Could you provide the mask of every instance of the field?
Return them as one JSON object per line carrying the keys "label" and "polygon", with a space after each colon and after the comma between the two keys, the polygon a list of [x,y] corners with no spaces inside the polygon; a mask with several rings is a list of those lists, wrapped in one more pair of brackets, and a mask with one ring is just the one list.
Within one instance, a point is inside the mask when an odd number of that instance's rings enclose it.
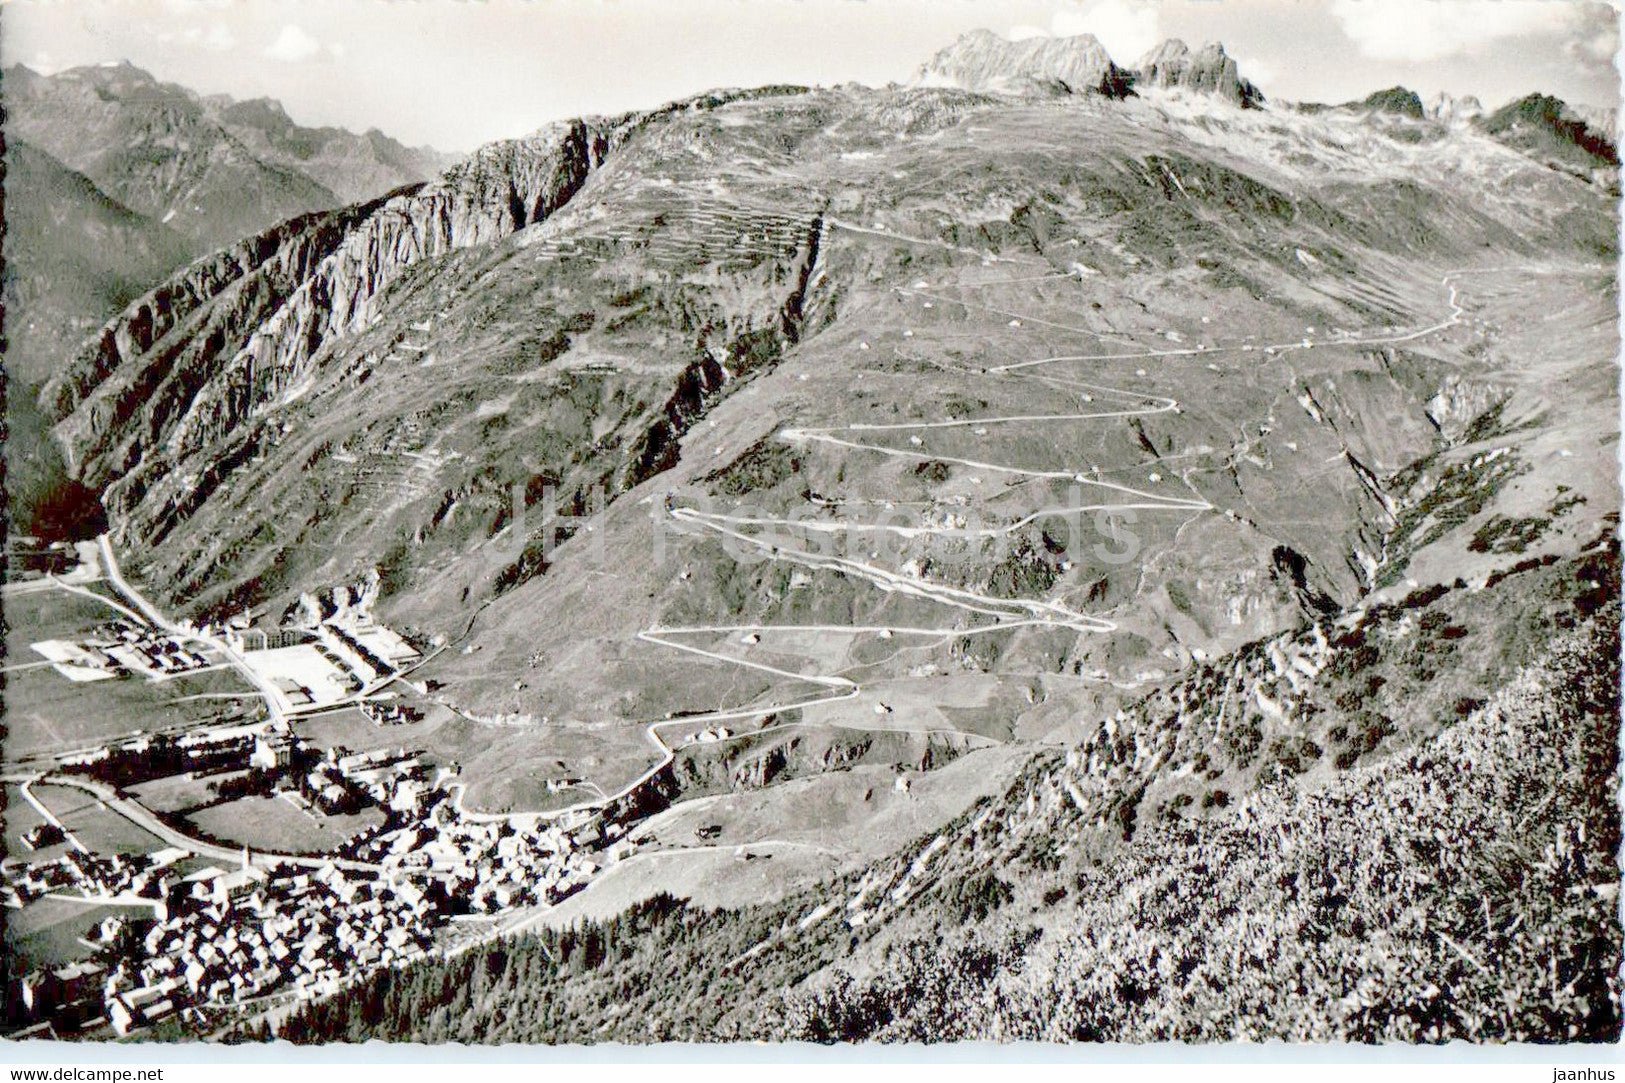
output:
{"label": "field", "polygon": [[241,679],[227,670],[213,670],[153,683],[134,677],[88,684],[72,683],[47,666],[9,674],[6,685],[6,733],[4,749],[6,760],[13,761],[34,755],[82,748],[126,736],[215,719],[234,711],[258,708]]}
{"label": "field", "polygon": [[91,955],[91,950],[78,941],[106,918],[117,914],[137,918],[150,917],[150,909],[143,907],[94,905],[47,897],[37,900],[22,910],[6,912],[5,948],[11,955],[14,969],[24,971],[61,964]]}
{"label": "field", "polygon": [[561,929],[583,919],[606,920],[662,890],[693,901],[698,906],[739,906],[754,901],[773,902],[796,889],[808,886],[837,869],[838,859],[819,850],[781,845],[751,846],[748,860],[737,855],[732,848],[698,848],[638,854],[598,876],[589,887],[550,910],[543,924]]}
{"label": "field", "polygon": [[7,592],[4,604],[5,641],[9,664],[34,660],[27,648],[28,643],[49,638],[70,638],[119,616],[117,610],[82,595],[57,589]]}
{"label": "field", "polygon": [[313,810],[307,813],[284,798],[253,796],[196,810],[185,818],[190,829],[224,843],[245,845],[255,850],[283,853],[320,853],[330,850],[365,826],[383,822],[383,811],[372,806],[350,815],[324,816]]}
{"label": "field", "polygon": [[643,823],[632,838],[664,847],[695,846],[695,829],[714,824],[723,829],[711,842],[726,846],[775,840],[802,845],[823,844],[849,861],[883,855],[949,821],[981,796],[1000,792],[1029,753],[1027,749],[998,747],[973,750],[935,771],[911,774],[907,793],[895,789],[896,774],[889,765],[867,765],[791,780],[768,789],[734,792],[683,802]]}
{"label": "field", "polygon": [[31,666],[37,659],[28,644],[51,638],[75,639],[116,615],[116,611],[82,596],[58,591],[8,596],[5,601],[6,657],[11,668],[5,675],[5,759],[13,762],[30,756],[87,747],[120,737],[190,724],[244,709],[256,709],[249,687],[229,670],[208,670],[155,683],[132,677],[86,684],[72,683],[48,666]]}
{"label": "field", "polygon": [[465,800],[471,809],[493,812],[552,808],[596,795],[591,788],[550,795],[545,784],[549,779],[568,775],[589,779],[613,793],[655,763],[655,753],[641,726],[604,726],[570,722],[534,723],[528,726],[504,726],[471,721],[438,704],[410,697],[402,701],[426,709],[423,721],[407,725],[376,727],[354,709],[299,718],[294,725],[301,738],[321,747],[342,747],[355,751],[401,747],[422,753],[426,761],[436,765],[461,764],[470,783]]}
{"label": "field", "polygon": [[104,807],[91,795],[75,789],[46,785],[37,785],[32,788],[35,796],[53,812],[69,831],[73,832],[84,844],[97,854],[142,854],[165,848],[166,843],[118,814]]}
{"label": "field", "polygon": [[296,718],[293,724],[298,736],[320,747],[343,747],[352,751],[369,751],[380,748],[425,748],[432,752],[436,734],[452,716],[445,710],[427,714],[424,720],[415,724],[384,726],[375,725],[354,707],[319,713]]}
{"label": "field", "polygon": [[986,674],[952,674],[926,678],[882,680],[867,684],[855,698],[804,708],[803,715],[808,722],[875,729],[950,730],[971,733],[995,740],[1008,740],[1020,714],[1032,706],[1017,690],[1017,685]]}

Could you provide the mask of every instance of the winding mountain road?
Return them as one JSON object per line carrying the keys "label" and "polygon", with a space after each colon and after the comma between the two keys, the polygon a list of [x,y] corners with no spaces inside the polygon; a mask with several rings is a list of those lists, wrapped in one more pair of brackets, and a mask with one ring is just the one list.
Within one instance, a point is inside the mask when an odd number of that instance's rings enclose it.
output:
{"label": "winding mountain road", "polygon": [[[1042,508],[1003,524],[976,528],[722,514],[669,505],[666,512],[674,520],[760,552],[763,558],[867,581],[880,590],[924,599],[960,612],[961,623],[928,627],[758,624],[650,627],[638,639],[707,659],[816,685],[823,691],[807,699],[714,712],[648,725],[647,734],[660,753],[660,761],[614,797],[632,792],[671,761],[675,753],[659,736],[661,726],[728,720],[852,698],[862,689],[845,677],[793,671],[682,642],[677,636],[832,634],[956,638],[1029,627],[1065,629],[1081,633],[1109,633],[1119,626],[1109,619],[1075,611],[1061,602],[992,596],[852,558],[811,551],[789,540],[795,535],[885,533],[909,539],[936,536],[984,539],[1006,536],[1045,517],[1086,512],[1167,511],[1191,516],[1219,510],[1193,490],[1191,497],[1167,495],[1101,479],[1094,465],[1058,470],[943,455],[918,447],[901,449],[866,437],[876,434],[971,428],[979,435],[999,425],[1078,424],[1179,412],[1177,399],[1045,374],[1038,380],[1089,402],[1104,398],[1101,408],[1080,411],[781,429],[779,439],[792,443],[819,443],[917,462],[941,462],[1032,480],[1066,481],[1102,494],[1098,501]],[[971,379],[1023,377],[1040,368],[1076,362],[1209,357],[1226,353],[1282,353],[1316,346],[1312,337],[1278,344],[1135,349],[1116,353],[1051,355],[982,369],[937,364]],[[1009,317],[1013,326],[1031,324],[1129,346],[1141,345],[1120,335],[1061,323],[931,290],[924,283],[895,292]],[[1449,312],[1444,320],[1416,330],[1331,338],[1325,346],[1360,347],[1400,344],[1433,335],[1459,324],[1464,314],[1454,277],[1467,271],[1451,271],[1442,277]],[[984,265],[1019,262],[938,241],[831,219],[832,227],[897,243],[925,245],[980,258]],[[960,291],[1039,280],[1081,277],[1058,273],[959,285]]]}

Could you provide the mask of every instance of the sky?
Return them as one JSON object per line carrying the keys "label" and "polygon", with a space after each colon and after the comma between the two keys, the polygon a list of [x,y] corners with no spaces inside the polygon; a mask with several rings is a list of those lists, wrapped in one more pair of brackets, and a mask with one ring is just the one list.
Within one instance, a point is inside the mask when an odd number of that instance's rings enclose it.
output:
{"label": "sky", "polygon": [[708,88],[776,83],[818,84],[906,82],[922,62],[961,33],[981,26],[1012,37],[1094,33],[1123,67],[1166,37],[1223,42],[1249,77],[1271,98],[1340,102],[1400,83],[1426,96],[1439,91],[1475,95],[1490,108],[1535,90],[1593,106],[1618,104],[1619,0],[752,0],[6,0],[0,7],[0,59],[46,72],[121,59],[204,93],[277,98],[300,124],[380,129],[403,141],[460,153],[494,139],[523,135],[554,119],[652,106]]}

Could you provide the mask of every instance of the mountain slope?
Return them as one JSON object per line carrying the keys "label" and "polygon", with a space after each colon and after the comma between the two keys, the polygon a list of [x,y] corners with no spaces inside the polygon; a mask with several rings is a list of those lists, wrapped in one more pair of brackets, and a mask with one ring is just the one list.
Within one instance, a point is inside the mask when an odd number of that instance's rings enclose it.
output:
{"label": "mountain slope", "polygon": [[[1404,580],[1420,549],[1465,544],[1492,514],[1481,505],[1441,538],[1392,538],[1407,499],[1426,507],[1435,477],[1398,474],[1421,456],[1471,457],[1449,445],[1526,361],[1503,353],[1492,324],[1506,315],[1490,278],[1468,278],[1460,268],[1549,261],[1554,299],[1613,239],[1604,196],[1464,128],[1421,146],[1359,116],[1274,113],[1082,98],[1008,99],[927,89],[724,94],[617,119],[577,121],[483,151],[430,186],[266,236],[219,269],[187,274],[110,326],[46,392],[57,438],[81,482],[103,495],[128,566],[154,594],[204,616],[256,606],[276,618],[306,592],[380,577],[380,613],[426,637],[469,638],[426,668],[443,755],[467,766],[470,799],[491,809],[547,803],[531,764],[591,759],[598,783],[613,793],[653,765],[645,721],[698,710],[803,711],[806,723],[864,728],[895,698],[945,729],[985,710],[989,738],[1041,737],[1187,666]],[[982,533],[908,554],[861,536],[865,517],[884,512],[924,539],[975,521]],[[1578,530],[1609,509],[1609,496],[1564,459],[1560,483],[1588,496],[1561,529]],[[772,664],[759,665],[727,629],[764,626]],[[722,679],[696,696],[692,647]],[[1133,514],[1131,559],[1121,554],[1120,508]],[[905,650],[878,639],[889,628],[915,629]],[[986,627],[991,614],[1023,618],[1009,630]],[[1561,364],[1587,363],[1595,338]]]}
{"label": "mountain slope", "polygon": [[48,375],[53,361],[67,355],[113,313],[140,295],[189,257],[189,243],[168,227],[117,202],[88,179],[26,142],[13,140],[6,151],[6,308],[14,316],[7,324],[7,372],[14,378],[35,386]]}
{"label": "mountain slope", "polygon": [[1403,91],[1344,108],[1215,105],[1233,73],[1220,52],[1161,51],[1141,96],[1091,38],[1018,44],[974,34],[938,56],[915,87],[727,90],[613,118],[584,117],[486,147],[430,182],[291,219],[188,267],[108,323],[46,386],[41,403],[76,481],[102,498],[125,571],[177,619],[247,618],[265,630],[327,597],[361,598],[426,653],[397,697],[422,717],[390,735],[459,776],[458,809],[483,814],[562,812],[581,800],[559,777],[601,794],[579,813],[629,828],[635,852],[551,915],[559,923],[642,899],[621,918],[371,978],[289,1024],[296,1036],[582,1040],[655,1037],[1606,1038],[1617,1032],[1617,937],[1601,872],[1618,836],[1613,800],[1618,584],[1617,205],[1597,171],[1556,169],[1480,126],[1431,118]]}
{"label": "mountain slope", "polygon": [[[1077,787],[1102,764],[1098,751],[1037,758],[1017,785],[883,864],[773,905],[706,912],[660,896],[613,920],[481,947],[457,959],[383,973],[295,1014],[279,1031],[294,1041],[640,1042],[653,1040],[1438,1041],[1455,1040],[1616,1041],[1619,1035],[1617,881],[1618,554],[1609,541],[1586,558],[1516,573],[1471,599],[1453,595],[1368,618],[1371,629],[1472,605],[1501,634],[1560,628],[1548,642],[1528,641],[1489,688],[1439,733],[1343,775],[1293,767],[1252,795],[1189,806],[1105,855],[1086,844],[1092,830]],[[1377,637],[1379,657],[1394,662],[1410,651],[1399,638]],[[1330,670],[1347,669],[1349,644],[1332,644]],[[1141,758],[1132,740],[1116,759]]]}
{"label": "mountain slope", "polygon": [[1513,148],[1553,167],[1576,172],[1583,176],[1599,171],[1613,170],[1617,176],[1619,157],[1612,132],[1598,130],[1576,115],[1561,100],[1541,94],[1531,94],[1485,116],[1478,122],[1484,131]]}

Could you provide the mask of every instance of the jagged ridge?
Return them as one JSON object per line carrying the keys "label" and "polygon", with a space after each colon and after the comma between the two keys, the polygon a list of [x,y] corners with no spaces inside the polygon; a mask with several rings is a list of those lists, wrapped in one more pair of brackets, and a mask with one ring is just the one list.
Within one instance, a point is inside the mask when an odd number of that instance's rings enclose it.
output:
{"label": "jagged ridge", "polygon": [[1180,39],[1168,39],[1143,57],[1133,70],[1135,86],[1173,87],[1216,96],[1242,108],[1257,108],[1263,105],[1264,96],[1252,83],[1239,75],[1236,61],[1227,54],[1222,44],[1214,42],[1207,43],[1194,52]]}

